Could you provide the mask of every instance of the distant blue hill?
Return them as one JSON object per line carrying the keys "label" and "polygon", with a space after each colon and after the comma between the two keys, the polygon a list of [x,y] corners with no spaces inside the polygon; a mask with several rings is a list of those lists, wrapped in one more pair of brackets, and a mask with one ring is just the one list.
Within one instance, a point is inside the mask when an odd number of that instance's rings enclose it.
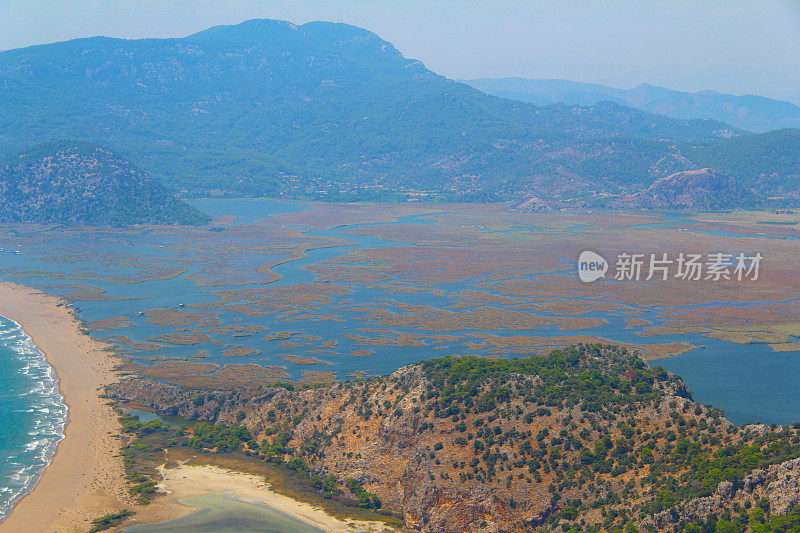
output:
{"label": "distant blue hill", "polygon": [[675,118],[686,119],[710,119],[724,122],[749,131],[762,132],[786,128],[800,128],[800,107],[792,103],[753,95],[738,96],[712,91],[705,91],[692,93],[673,90],[644,83],[632,89],[621,89],[601,85],[557,79],[527,79],[515,77],[497,79],[485,78],[463,82],[489,94],[539,105],[560,104],[590,106],[602,101],[608,101]]}
{"label": "distant blue hill", "polygon": [[779,135],[756,135],[718,120],[674,118],[609,101],[583,106],[564,104],[542,106],[490,95],[432,72],[418,61],[406,58],[390,43],[364,29],[345,24],[316,22],[299,25],[273,20],[250,20],[234,26],[217,26],[183,38],[130,40],[95,37],[0,52],[0,155],[12,157],[38,144],[70,138],[106,147],[145,170],[148,176],[185,196],[224,195],[310,197],[342,200],[405,200],[408,193],[425,192],[425,198],[466,201],[514,201],[525,197],[587,201],[648,189],[654,181],[678,172],[708,167],[728,173],[747,187],[770,193],[765,195],[800,197],[799,130],[784,129]]}
{"label": "distant blue hill", "polygon": [[344,198],[390,194],[404,188],[439,191],[451,197],[474,200],[517,199],[520,190],[555,191],[594,190],[616,184],[648,186],[654,179],[693,166],[676,153],[675,142],[705,143],[747,133],[719,121],[674,119],[608,102],[591,107],[534,105],[490,96],[434,73],[367,30],[344,24],[316,22],[299,25],[273,20],[252,20],[233,26],[217,26],[183,38],[130,40],[96,37],[0,52],[0,154],[15,154],[35,144],[64,138],[84,140],[111,148],[147,170],[152,177],[185,194],[302,195]]}

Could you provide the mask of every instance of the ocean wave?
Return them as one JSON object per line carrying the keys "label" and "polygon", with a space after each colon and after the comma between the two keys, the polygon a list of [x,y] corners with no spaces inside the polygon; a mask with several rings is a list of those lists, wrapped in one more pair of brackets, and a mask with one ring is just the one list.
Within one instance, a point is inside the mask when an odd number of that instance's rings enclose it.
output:
{"label": "ocean wave", "polygon": [[0,316],[0,347],[5,347],[18,367],[13,370],[21,380],[11,397],[26,404],[7,411],[27,415],[25,422],[29,426],[20,436],[20,440],[2,450],[5,461],[0,467],[0,522],[6,517],[16,502],[25,494],[31,490],[52,458],[58,444],[63,437],[68,411],[59,390],[55,373],[43,354],[18,323]]}

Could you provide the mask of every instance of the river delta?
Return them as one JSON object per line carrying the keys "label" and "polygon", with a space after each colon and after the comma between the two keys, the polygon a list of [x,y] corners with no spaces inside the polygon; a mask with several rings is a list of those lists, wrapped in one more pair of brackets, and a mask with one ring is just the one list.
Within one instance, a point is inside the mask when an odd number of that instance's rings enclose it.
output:
{"label": "river delta", "polygon": [[[343,204],[231,199],[194,201],[193,205],[215,217],[211,226],[200,228],[139,227],[124,229],[66,228],[57,226],[7,225],[0,232],[0,277],[67,298],[93,336],[110,342],[121,356],[121,370],[185,386],[222,388],[279,381],[325,382],[388,373],[406,364],[435,356],[473,354],[496,358],[545,353],[555,347],[581,342],[625,343],[685,379],[699,401],[721,407],[733,422],[792,423],[800,419],[800,398],[795,385],[800,366],[800,307],[796,225],[771,223],[770,214],[685,215],[612,213],[532,214],[509,211],[501,206],[465,204]],[[621,253],[761,253],[764,259],[758,280],[692,281],[681,280],[615,281],[611,274],[595,283],[582,283],[575,273],[575,261],[582,250],[593,250],[610,259]]]}

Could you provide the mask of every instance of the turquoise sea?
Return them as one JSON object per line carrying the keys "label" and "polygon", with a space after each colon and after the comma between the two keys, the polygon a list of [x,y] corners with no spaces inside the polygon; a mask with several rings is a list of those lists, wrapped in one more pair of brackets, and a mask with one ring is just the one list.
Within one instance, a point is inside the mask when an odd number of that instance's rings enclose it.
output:
{"label": "turquoise sea", "polygon": [[62,438],[67,416],[67,407],[62,401],[54,374],[44,356],[16,322],[0,316],[0,456],[3,460],[0,464],[0,519],[4,518],[17,500],[32,488],[55,451],[57,444]]}

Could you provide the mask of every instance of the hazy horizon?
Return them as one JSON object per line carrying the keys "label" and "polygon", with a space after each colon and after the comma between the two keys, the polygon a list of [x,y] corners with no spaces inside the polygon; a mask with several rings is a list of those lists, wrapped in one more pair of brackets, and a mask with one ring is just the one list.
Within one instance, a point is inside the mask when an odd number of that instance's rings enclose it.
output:
{"label": "hazy horizon", "polygon": [[617,0],[610,2],[566,1],[454,1],[351,1],[233,0],[226,2],[175,0],[159,2],[155,0],[74,0],[55,3],[45,0],[0,0],[0,50],[100,35],[124,38],[181,37],[218,24],[235,24],[251,18],[275,18],[300,24],[314,20],[344,22],[365,28],[394,44],[405,56],[421,60],[429,69],[453,79],[517,77],[535,79],[564,79],[627,88],[647,83],[684,91],[714,90],[734,94],[756,94],[800,103],[800,1],[776,0],[757,2],[730,0],[640,2],[636,0]]}

